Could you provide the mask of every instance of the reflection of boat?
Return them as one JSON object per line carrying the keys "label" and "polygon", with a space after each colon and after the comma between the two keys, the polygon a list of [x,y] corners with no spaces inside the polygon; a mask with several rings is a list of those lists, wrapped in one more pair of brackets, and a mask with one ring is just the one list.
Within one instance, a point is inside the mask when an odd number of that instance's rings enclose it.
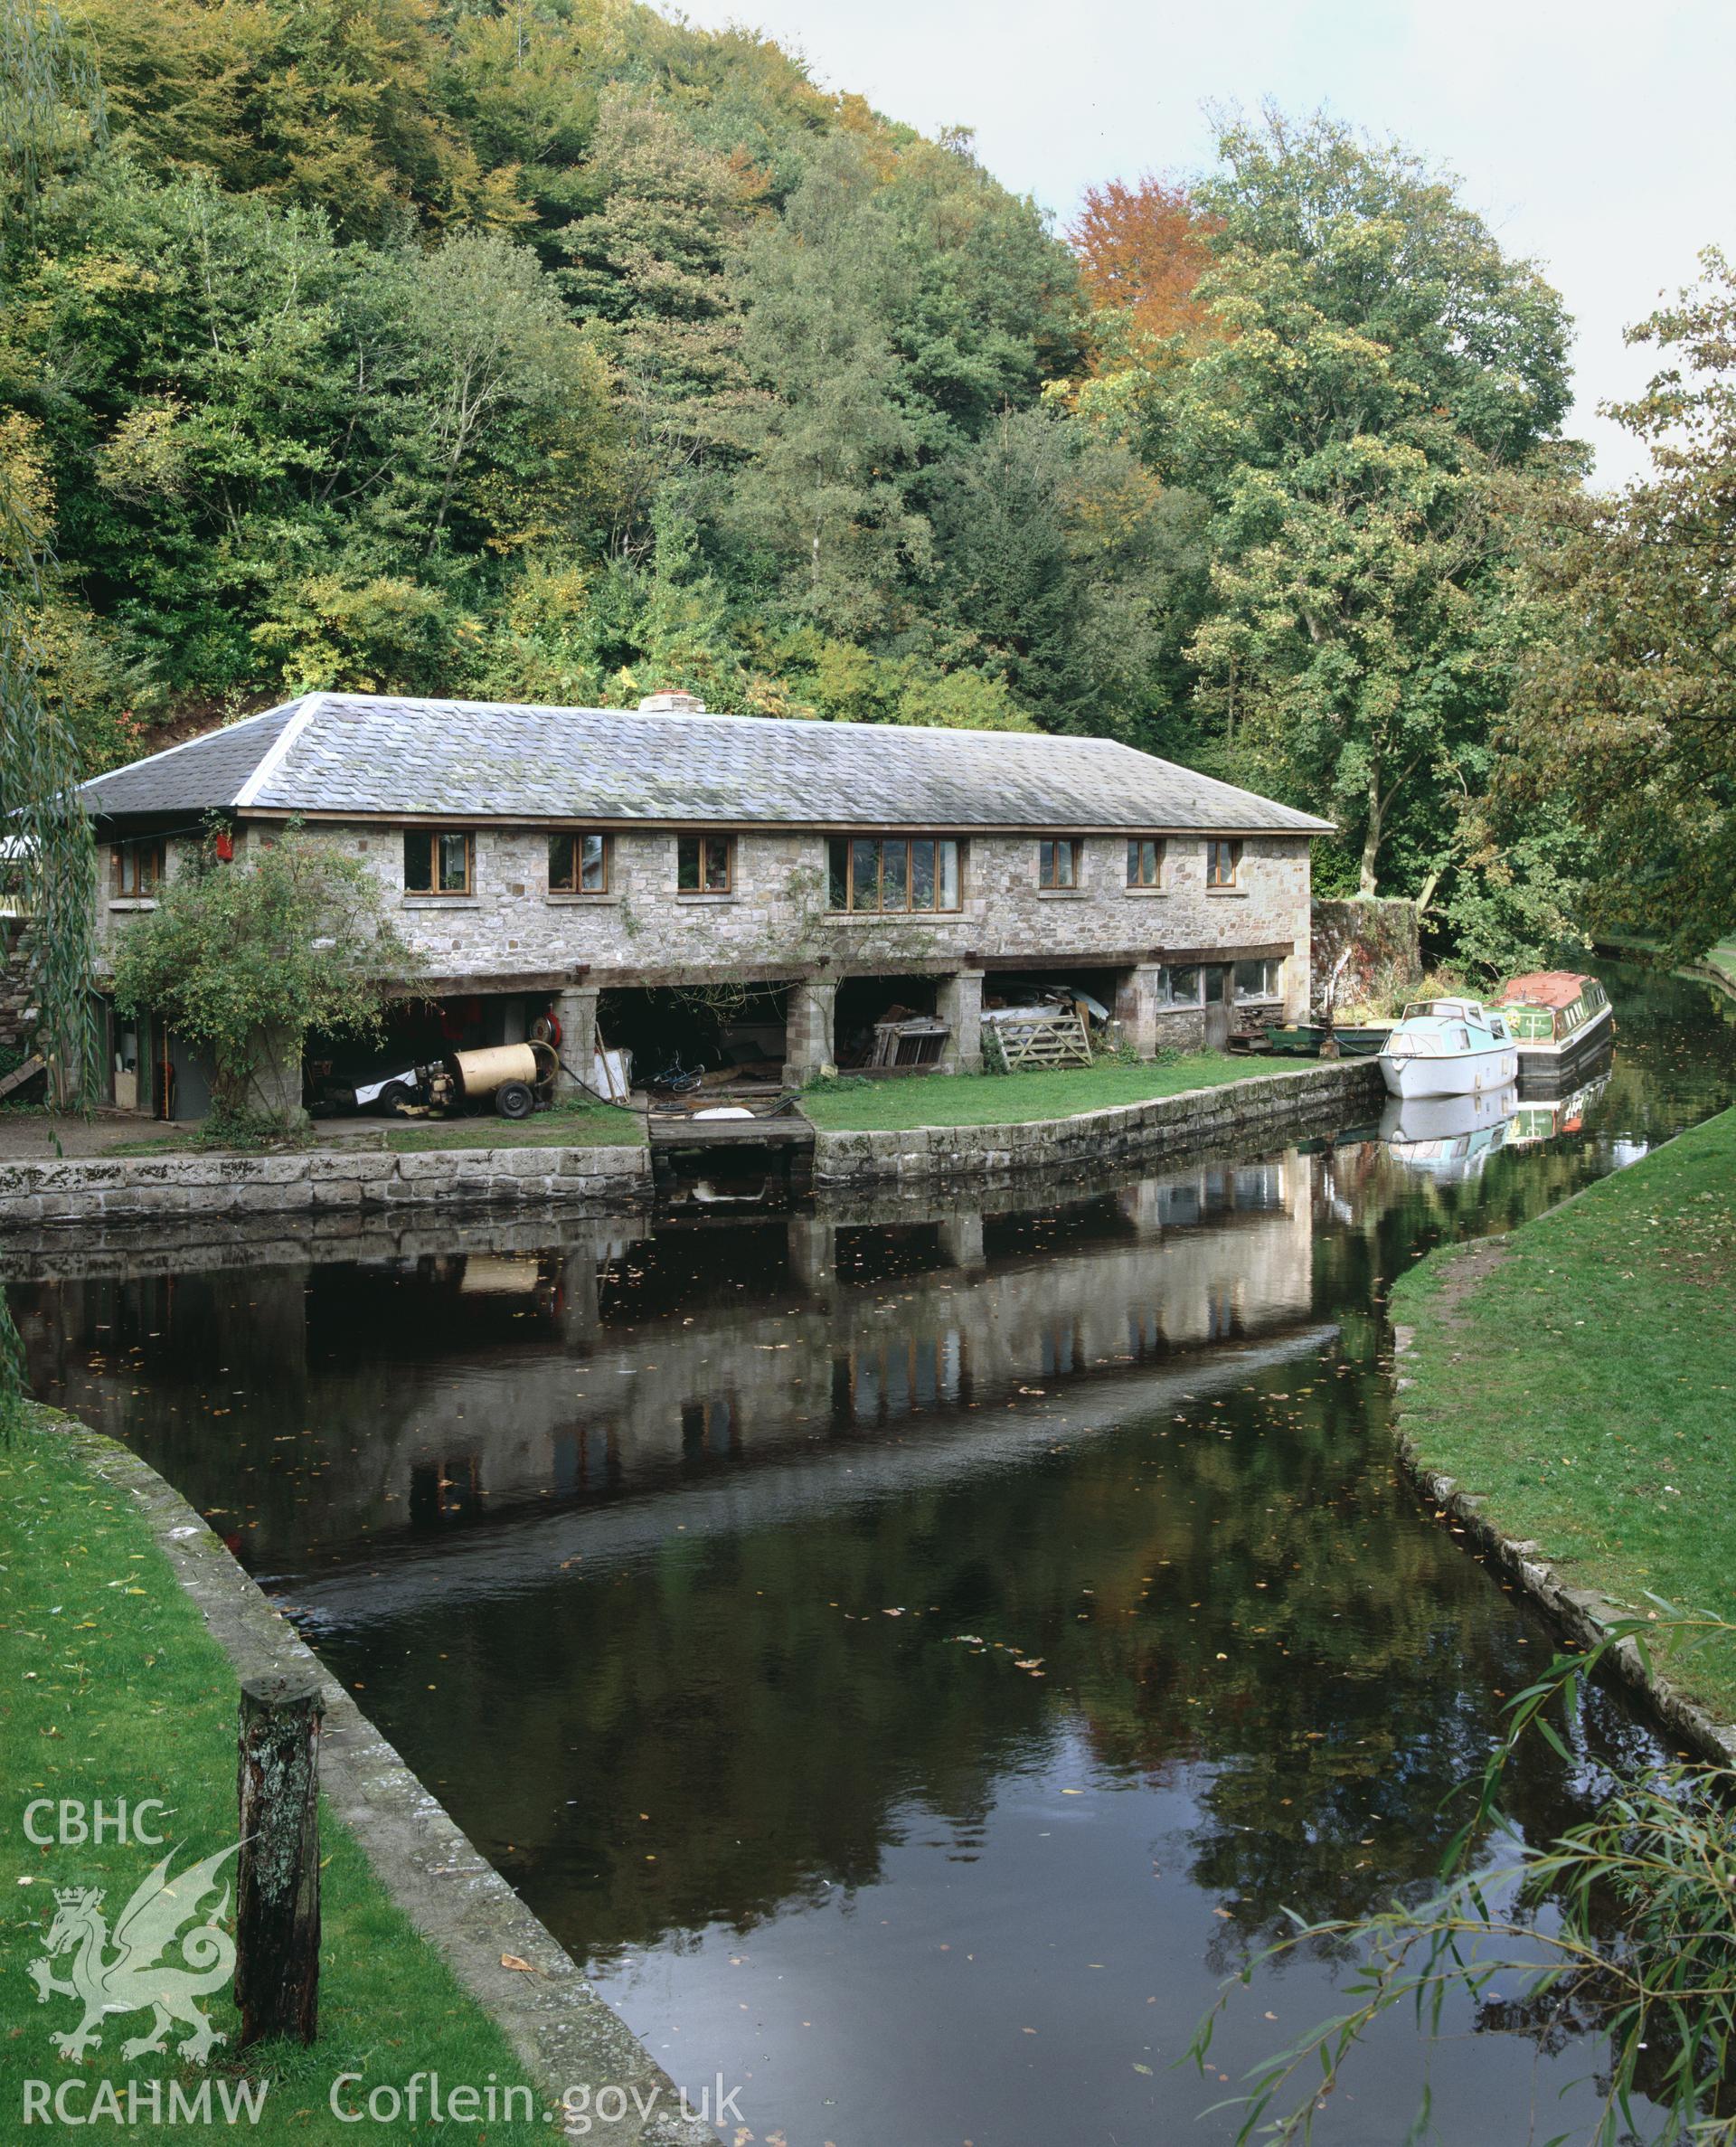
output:
{"label": "reflection of boat", "polygon": [[1594,977],[1566,971],[1543,971],[1516,976],[1502,986],[1496,1002],[1506,1016],[1524,1074],[1530,1079],[1566,1081],[1609,1043],[1614,1032],[1613,1012],[1602,984]]}
{"label": "reflection of boat", "polygon": [[1438,998],[1411,1004],[1382,1048],[1380,1061],[1389,1095],[1403,1098],[1469,1096],[1514,1082],[1518,1070],[1518,1057],[1503,1015],[1468,998]]}
{"label": "reflection of boat", "polygon": [[1396,1160],[1440,1178],[1462,1179],[1477,1176],[1488,1156],[1506,1143],[1517,1097],[1516,1086],[1510,1083],[1502,1087],[1464,1096],[1392,1098],[1384,1107],[1380,1136]]}
{"label": "reflection of boat", "polygon": [[1505,1143],[1510,1146],[1534,1143],[1563,1134],[1576,1133],[1582,1130],[1584,1114],[1607,1086],[1610,1076],[1607,1069],[1595,1080],[1563,1097],[1549,1100],[1528,1098],[1518,1105],[1508,1129]]}

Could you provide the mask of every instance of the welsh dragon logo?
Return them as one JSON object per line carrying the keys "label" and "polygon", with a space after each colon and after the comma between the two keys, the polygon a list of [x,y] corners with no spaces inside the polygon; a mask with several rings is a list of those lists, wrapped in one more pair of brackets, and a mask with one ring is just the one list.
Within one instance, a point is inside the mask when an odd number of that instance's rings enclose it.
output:
{"label": "welsh dragon logo", "polygon": [[[56,1889],[57,1912],[48,1934],[46,1956],[29,1963],[40,2003],[57,1994],[75,1998],[83,2004],[84,2015],[75,2029],[51,2037],[66,2060],[76,2060],[102,2041],[99,2028],[105,2017],[149,2010],[155,2015],[151,2030],[122,2044],[123,2060],[163,2050],[172,2019],[193,2030],[176,2046],[179,2056],[203,2065],[214,2044],[228,2039],[214,2030],[196,2001],[220,1989],[234,1972],[235,1948],[232,1937],[220,1926],[229,1904],[229,1887],[200,1926],[180,1934],[203,1898],[216,1889],[218,1869],[240,1844],[213,1854],[169,1879],[172,1849],[137,1887],[110,1932],[102,1910],[103,1890],[85,1887]],[[55,1978],[51,1963],[71,1953],[71,1981]],[[165,1950],[178,1939],[184,1967],[162,1961]]]}

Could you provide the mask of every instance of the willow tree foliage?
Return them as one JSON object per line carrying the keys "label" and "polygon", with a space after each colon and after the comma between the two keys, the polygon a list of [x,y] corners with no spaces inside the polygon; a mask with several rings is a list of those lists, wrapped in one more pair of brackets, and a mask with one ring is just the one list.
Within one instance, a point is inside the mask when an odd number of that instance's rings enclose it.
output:
{"label": "willow tree foliage", "polygon": [[[90,996],[90,924],[96,868],[89,822],[76,788],[82,771],[73,733],[42,682],[35,624],[43,596],[48,540],[46,485],[25,427],[0,425],[0,832],[33,931],[34,980],[43,1034],[55,1056],[56,1092],[75,1099],[94,1093],[95,1063]],[[31,244],[47,189],[100,129],[100,108],[90,71],[71,46],[58,15],[31,0],[5,0],[0,8],[0,262]]]}

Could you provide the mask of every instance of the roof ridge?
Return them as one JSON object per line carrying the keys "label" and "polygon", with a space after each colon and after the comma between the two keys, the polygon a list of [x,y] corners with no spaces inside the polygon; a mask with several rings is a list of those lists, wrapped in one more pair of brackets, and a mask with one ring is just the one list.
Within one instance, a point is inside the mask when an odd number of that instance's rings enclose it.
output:
{"label": "roof ridge", "polygon": [[195,735],[87,780],[79,786],[80,792],[90,790],[113,778],[132,774],[195,747],[231,734],[267,718],[297,709],[309,696],[298,695],[289,700]]}

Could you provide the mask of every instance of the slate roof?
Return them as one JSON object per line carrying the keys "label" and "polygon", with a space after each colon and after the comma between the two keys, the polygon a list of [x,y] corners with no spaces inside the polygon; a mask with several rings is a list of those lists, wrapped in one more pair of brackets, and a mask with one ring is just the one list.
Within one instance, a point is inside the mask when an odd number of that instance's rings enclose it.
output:
{"label": "slate roof", "polygon": [[317,693],[92,780],[83,792],[96,816],[188,815],[225,808],[269,814],[431,816],[467,821],[589,818],[603,822],[760,825],[1328,832],[1332,824],[1108,740],[706,714],[628,712]]}

